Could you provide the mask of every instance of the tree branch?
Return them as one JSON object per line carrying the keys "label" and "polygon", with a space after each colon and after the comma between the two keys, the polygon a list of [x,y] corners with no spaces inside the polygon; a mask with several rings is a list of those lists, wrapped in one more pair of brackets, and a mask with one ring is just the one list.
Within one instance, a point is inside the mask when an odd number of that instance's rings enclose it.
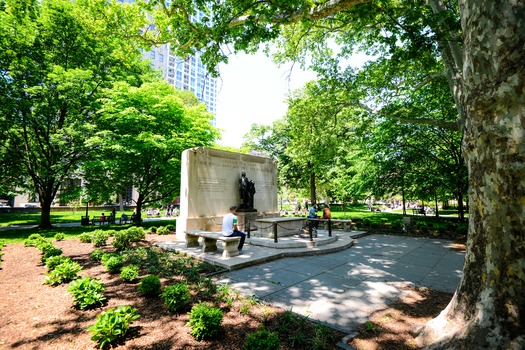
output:
{"label": "tree branch", "polygon": [[305,18],[313,21],[329,17],[335,14],[349,9],[359,4],[371,2],[371,0],[329,0],[329,1],[311,8],[302,9],[294,12],[288,15],[283,15],[270,20],[262,18],[258,16],[248,15],[238,17],[234,19],[229,23],[229,27],[236,27],[245,24],[248,19],[254,19],[258,22],[263,22],[279,24],[280,23],[288,23],[297,22]]}
{"label": "tree branch", "polygon": [[460,125],[456,122],[450,122],[427,118],[410,118],[390,116],[388,117],[396,120],[400,122],[414,124],[420,124],[431,125],[450,130],[460,131]]}

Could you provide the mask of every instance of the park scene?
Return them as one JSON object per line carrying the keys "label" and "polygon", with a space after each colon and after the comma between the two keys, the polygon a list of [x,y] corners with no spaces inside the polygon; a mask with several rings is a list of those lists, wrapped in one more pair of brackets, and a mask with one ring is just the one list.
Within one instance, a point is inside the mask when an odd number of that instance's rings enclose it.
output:
{"label": "park scene", "polygon": [[[0,191],[0,349],[523,349],[525,345],[525,200],[525,69],[521,62],[525,45],[525,4],[511,1],[378,1],[374,0],[296,1],[84,1],[50,0],[36,2],[0,1],[0,68],[1,177]],[[239,147],[228,146],[216,112],[216,85],[223,68],[236,53],[265,53],[278,65],[287,64],[316,73],[316,78],[286,96],[286,113],[252,124]],[[228,120],[228,128],[240,128],[236,120]]]}

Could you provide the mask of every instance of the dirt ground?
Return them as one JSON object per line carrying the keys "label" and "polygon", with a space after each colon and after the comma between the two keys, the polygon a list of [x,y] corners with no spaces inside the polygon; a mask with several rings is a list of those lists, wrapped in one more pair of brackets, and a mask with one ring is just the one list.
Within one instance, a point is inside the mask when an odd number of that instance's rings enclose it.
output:
{"label": "dirt ground", "polygon": [[[263,321],[268,328],[280,326],[284,310],[260,304],[250,307],[248,312],[238,305],[220,307],[224,311],[223,332],[218,340],[196,341],[190,333],[190,328],[185,325],[189,318],[189,309],[177,314],[169,312],[160,298],[146,298],[138,294],[136,284],[124,283],[118,275],[108,274],[102,265],[89,259],[89,255],[94,249],[92,244],[80,243],[78,239],[54,242],[63,251],[63,255],[68,256],[83,266],[82,275],[99,278],[104,282],[107,305],[91,310],[78,310],[73,305],[71,296],[67,291],[68,283],[54,287],[43,284],[47,268],[40,262],[40,252],[34,247],[24,247],[23,243],[4,245],[0,273],[0,349],[93,349],[97,347],[86,328],[93,324],[100,312],[119,305],[133,305],[142,317],[134,322],[125,342],[114,346],[120,349],[242,349],[248,334],[255,332]],[[357,337],[348,344],[357,349],[417,349],[410,331],[415,324],[422,324],[438,314],[450,300],[451,295],[423,289],[409,291],[406,297],[398,301],[389,308],[374,314],[368,323],[362,326]],[[296,322],[281,333],[281,337],[292,337],[300,331],[294,327],[304,327]],[[161,240],[172,240],[173,236],[148,235],[146,241],[150,243]],[[306,346],[292,346],[288,344],[281,349],[302,349]],[[335,332],[336,342],[346,334]],[[326,349],[337,349],[336,345],[331,345]],[[237,299],[236,304],[243,302]]]}

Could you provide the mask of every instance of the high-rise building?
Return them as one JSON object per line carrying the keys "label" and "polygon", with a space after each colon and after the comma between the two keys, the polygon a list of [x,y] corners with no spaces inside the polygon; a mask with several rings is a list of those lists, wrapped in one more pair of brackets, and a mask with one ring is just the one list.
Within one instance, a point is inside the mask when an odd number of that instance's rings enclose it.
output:
{"label": "high-rise building", "polygon": [[[217,92],[217,79],[212,77],[207,71],[202,63],[198,51],[195,55],[184,58],[180,58],[173,54],[170,48],[170,44],[166,44],[159,47],[152,47],[149,52],[143,52],[144,59],[151,59],[151,65],[161,71],[163,77],[168,83],[181,90],[189,90],[195,93],[195,94],[200,101],[206,104],[208,110],[214,115],[216,114]],[[203,11],[198,11],[196,15],[191,16],[191,22],[200,22],[205,15]],[[135,0],[117,0],[121,3],[133,3]],[[166,5],[169,6],[171,0],[166,0]],[[211,122],[215,125],[215,119]]]}
{"label": "high-rise building", "polygon": [[217,87],[217,79],[212,77],[207,71],[200,58],[200,53],[197,53],[184,59],[182,59],[173,54],[170,49],[170,43],[159,47],[154,47],[148,52],[144,52],[144,59],[151,59],[151,65],[161,71],[164,78],[168,83],[181,90],[189,90],[193,92],[201,102],[205,103],[209,111],[215,115],[216,113]]}

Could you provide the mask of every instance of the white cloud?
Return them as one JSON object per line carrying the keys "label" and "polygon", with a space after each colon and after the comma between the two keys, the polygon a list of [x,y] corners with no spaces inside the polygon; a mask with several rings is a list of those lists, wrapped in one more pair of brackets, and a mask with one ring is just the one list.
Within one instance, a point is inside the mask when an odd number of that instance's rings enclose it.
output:
{"label": "white cloud", "polygon": [[269,125],[285,115],[287,108],[285,100],[289,92],[302,87],[308,81],[315,79],[315,74],[311,72],[305,72],[296,67],[290,72],[290,65],[279,68],[267,57],[262,52],[254,55],[239,54],[230,57],[228,65],[220,66],[222,85],[219,78],[220,89],[218,94],[217,113],[217,127],[223,129],[222,140],[218,142],[223,145],[238,147],[242,144],[243,137],[254,123]]}

